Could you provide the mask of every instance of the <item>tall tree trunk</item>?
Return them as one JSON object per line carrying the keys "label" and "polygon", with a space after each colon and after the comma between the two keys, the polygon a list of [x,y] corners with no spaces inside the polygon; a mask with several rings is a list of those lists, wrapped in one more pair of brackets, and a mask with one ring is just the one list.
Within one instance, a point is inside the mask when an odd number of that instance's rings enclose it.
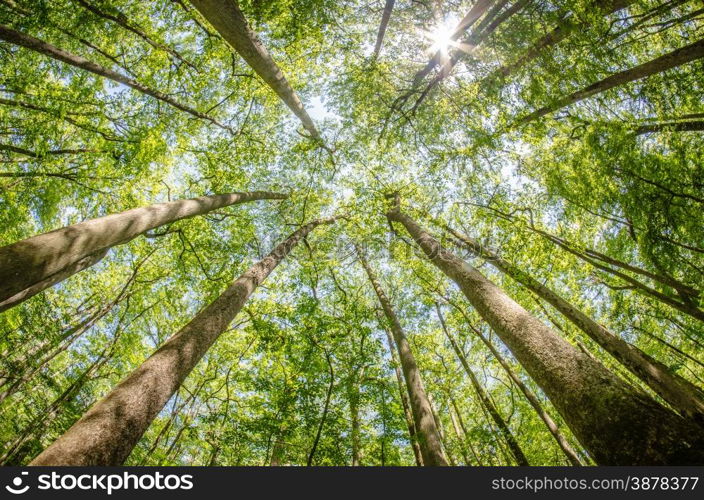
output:
{"label": "tall tree trunk", "polygon": [[32,461],[32,465],[119,465],[123,463],[152,421],[210,347],[228,327],[248,298],[302,238],[309,234],[317,225],[334,223],[335,217],[313,221],[303,226],[293,233],[262,260],[252,266],[210,304],[203,309],[186,325],[108,394],[104,399],[96,404],[64,434]]}
{"label": "tall tree trunk", "polygon": [[193,64],[184,59],[177,51],[165,45],[154,40],[148,35],[144,31],[140,26],[130,23],[126,15],[118,10],[112,5],[111,10],[117,14],[113,14],[102,10],[97,6],[86,0],[74,0],[86,9],[92,12],[98,16],[111,21],[117,24],[123,28],[135,34],[154,48],[165,52],[177,63],[184,63],[192,68],[196,68]]}
{"label": "tall tree trunk", "polygon": [[[468,318],[465,316],[468,325],[487,347],[512,380],[519,388],[538,415],[544,423],[570,463],[575,466],[579,466],[584,465],[577,454],[560,431],[557,425],[543,407],[537,397],[526,385],[511,368],[506,360],[500,354],[491,342],[477,329],[470,323]],[[436,303],[436,308],[444,331],[448,334],[447,329],[439,304]],[[464,316],[464,311],[460,311]]]}
{"label": "tall tree trunk", "polygon": [[442,450],[441,437],[434,420],[431,408],[418,367],[400,323],[389,300],[361,250],[357,247],[357,253],[378,298],[391,329],[394,338],[406,384],[424,465],[429,466],[446,466],[447,462]]}
{"label": "tall tree trunk", "polygon": [[446,446],[446,435],[444,427],[441,419],[438,413],[436,408],[436,404],[433,398],[431,393],[428,393],[428,398],[432,412],[433,418],[440,435],[443,453],[447,459],[450,466],[456,466],[456,462],[455,462],[453,457],[450,453]]}
{"label": "tall tree trunk", "polygon": [[[564,39],[573,32],[584,27],[588,24],[568,17],[566,20],[538,40],[527,50],[511,63],[500,67],[485,78],[484,81],[489,82],[500,76],[505,78],[532,61],[538,57],[547,49],[555,45]],[[626,8],[634,0],[594,0],[594,7],[602,12],[605,16]]]}
{"label": "tall tree trunk", "polygon": [[526,6],[530,0],[518,0],[511,5],[505,12],[500,13],[508,0],[503,0],[496,3],[489,11],[484,18],[471,33],[467,36],[458,44],[458,48],[453,51],[447,56],[443,58],[441,70],[428,83],[416,101],[412,109],[415,112],[433,89],[450,74],[452,70],[466,55],[470,55],[503,23]]}
{"label": "tall tree trunk", "polygon": [[471,238],[459,233],[448,226],[444,226],[459,242],[461,246],[483,258],[501,272],[511,277],[548,302],[631,372],[682,414],[704,423],[704,394],[694,385],[685,379],[670,371],[668,367],[619,337],[595,321],[579,309],[533,277],[500,257]]}
{"label": "tall tree trunk", "polygon": [[386,0],[381,20],[378,31],[374,49],[372,57],[373,60],[377,59],[379,55],[390,18],[392,12],[395,4],[395,0]]}
{"label": "tall tree trunk", "polygon": [[394,341],[391,332],[380,318],[379,322],[386,335],[393,367],[396,376],[402,407],[404,411],[404,415],[409,433],[409,439],[414,455],[417,466],[423,466],[423,461],[416,430],[413,414],[410,405],[408,393],[404,383],[403,375],[396,357],[396,350],[394,346]]}
{"label": "tall tree trunk", "polygon": [[[704,313],[691,304],[701,294],[700,290],[681,281],[663,272],[657,273],[642,268],[612,257],[590,248],[583,248],[579,245],[558,236],[537,228],[532,221],[524,227],[534,233],[539,235],[580,259],[601,270],[617,277],[629,283],[639,292],[649,295],[698,319],[704,320]],[[634,273],[643,276],[672,289],[673,294],[682,298],[681,302],[659,292],[610,266]],[[514,223],[517,219],[513,216],[489,206],[480,206],[494,212],[497,216]],[[666,241],[680,245],[667,237]],[[696,251],[696,247],[690,247],[689,250]]]}
{"label": "tall tree trunk", "polygon": [[0,25],[0,39],[45,55],[54,59],[125,85],[149,96],[153,97],[193,116],[210,122],[224,129],[231,131],[230,127],[224,125],[207,114],[198,111],[193,108],[183,104],[164,93],[153,89],[135,80],[86,59],[81,56],[73,54],[34,37],[14,30],[4,25]]}
{"label": "tall tree trunk", "polygon": [[[700,294],[699,290],[684,284],[671,277],[653,273],[589,249],[582,251],[578,250],[575,245],[563,239],[531,226],[528,226],[531,231],[542,236],[556,245],[599,270],[612,275],[629,284],[628,288],[644,295],[649,296],[698,320],[704,321],[704,311],[698,307],[693,299],[697,298]],[[621,271],[617,268],[630,271],[647,277],[661,284],[671,287],[681,300],[661,292]]]}
{"label": "tall tree trunk", "polygon": [[518,120],[517,124],[525,124],[540,118],[562,108],[621,85],[657,74],[702,58],[704,54],[704,39],[693,43],[635,67],[616,73],[567,96],[561,98],[549,105],[538,109]]}
{"label": "tall tree trunk", "polygon": [[621,465],[653,464],[704,464],[704,432],[701,427],[665,408],[642,392],[629,385],[607,370],[604,366],[580,352],[510,298],[498,287],[474,268],[445,249],[413,220],[400,211],[398,197],[396,204],[387,214],[390,221],[401,222],[432,263],[456,283],[479,314],[486,320],[556,407],[573,433],[599,464]]}
{"label": "tall tree trunk", "polygon": [[[453,425],[458,424],[461,432],[458,432],[458,437],[462,438],[462,443],[468,447],[472,454],[475,460],[477,465],[482,466],[483,462],[469,439],[466,427],[459,411],[457,403],[452,396],[448,394],[448,396],[452,406],[450,413],[453,421]],[[466,464],[471,465],[469,461]]]}
{"label": "tall tree trunk", "polygon": [[334,370],[330,354],[329,352],[325,351],[326,361],[328,365],[329,375],[329,383],[327,388],[325,401],[320,421],[317,429],[315,438],[307,459],[307,466],[312,466],[315,455],[328,414],[335,381],[335,377]]}
{"label": "tall tree trunk", "polygon": [[461,455],[465,465],[471,465],[471,462],[467,453],[464,437],[460,428],[455,414],[450,408],[449,413],[452,426],[455,436],[458,441],[458,446],[460,450]]}
{"label": "tall tree trunk", "polygon": [[529,466],[530,464],[515,437],[510,429],[474,372],[470,367],[462,351],[447,329],[445,322],[438,304],[436,302],[436,309],[444,333],[456,355],[468,376],[473,387],[481,403],[487,411],[496,425],[507,444],[517,464],[521,466]]}
{"label": "tall tree trunk", "polygon": [[296,93],[290,85],[281,70],[271,57],[257,35],[249,26],[239,7],[237,0],[189,0],[193,5],[224,39],[252,68],[293,112],[299,119],[314,139],[321,140],[319,133]]}
{"label": "tall tree trunk", "polygon": [[636,135],[641,135],[649,133],[667,131],[677,132],[696,131],[704,131],[704,120],[691,120],[687,121],[655,123],[641,125],[635,128]]}
{"label": "tall tree trunk", "polygon": [[33,419],[21,435],[16,438],[0,459],[0,464],[4,464],[20,451],[23,445],[32,439],[36,438],[39,433],[51,425],[60,414],[63,406],[74,398],[91,378],[106,362],[112,358],[115,346],[121,335],[122,331],[121,325],[122,317],[118,323],[117,331],[110,343],[82,373],[74,380],[69,385],[55,400],[36,417]]}
{"label": "tall tree trunk", "polygon": [[361,394],[360,387],[360,381],[364,379],[365,365],[359,371],[355,371],[350,378],[348,384],[347,393],[350,412],[351,430],[352,458],[352,466],[361,466],[361,446],[360,411],[359,411]]}
{"label": "tall tree trunk", "polygon": [[72,263],[67,265],[59,271],[52,274],[46,278],[36,282],[17,293],[0,302],[0,312],[7,310],[27,300],[46,289],[51,287],[77,273],[95,265],[103,259],[110,248],[104,248],[86,256]]}
{"label": "tall tree trunk", "polygon": [[88,263],[99,260],[95,256],[80,264],[81,260],[117,245],[125,243],[150,230],[168,223],[203,214],[216,209],[245,202],[266,199],[285,199],[286,195],[267,192],[246,192],[216,195],[151,205],[89,220],[26,239],[0,248],[0,304],[12,299],[14,304],[20,303],[13,299],[31,287],[43,286],[49,282],[58,283],[54,275],[72,266],[74,271],[85,269]]}

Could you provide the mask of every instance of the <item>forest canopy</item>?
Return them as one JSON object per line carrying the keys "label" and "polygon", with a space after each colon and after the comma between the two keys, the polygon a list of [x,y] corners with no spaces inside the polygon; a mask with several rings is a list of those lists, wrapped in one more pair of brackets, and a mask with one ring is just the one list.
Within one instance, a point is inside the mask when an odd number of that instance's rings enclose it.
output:
{"label": "forest canopy", "polygon": [[661,465],[704,464],[704,32],[704,4],[692,0],[0,0],[0,465]]}

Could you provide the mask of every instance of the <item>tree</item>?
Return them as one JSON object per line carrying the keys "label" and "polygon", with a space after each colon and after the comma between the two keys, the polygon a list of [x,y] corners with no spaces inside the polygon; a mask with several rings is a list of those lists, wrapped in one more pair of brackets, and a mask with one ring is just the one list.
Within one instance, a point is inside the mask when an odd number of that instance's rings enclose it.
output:
{"label": "tree", "polygon": [[[441,247],[434,239],[395,205],[387,215],[390,221],[401,222],[431,261],[458,284],[470,302],[488,322],[545,392],[563,416],[574,433],[595,459],[601,464],[635,463],[668,463],[696,461],[697,451],[686,439],[672,437],[675,429],[683,436],[699,436],[699,428],[673,413],[617,378],[596,361],[582,354],[522,308],[476,270]],[[642,441],[642,435],[650,435],[652,447]],[[574,413],[574,408],[590,407],[587,412]],[[611,446],[616,442],[620,443],[617,449]],[[643,428],[636,431],[637,426],[646,424]]]}
{"label": "tree", "polygon": [[285,199],[286,195],[267,192],[250,192],[223,194],[151,205],[83,222],[24,240],[0,248],[0,275],[4,283],[0,291],[0,300],[3,304],[14,305],[37,293],[38,289],[53,285],[72,274],[98,262],[105,252],[116,245],[123,244],[152,229],[180,220],[199,215],[234,204],[265,199]]}
{"label": "tree", "polygon": [[378,298],[391,329],[403,372],[409,397],[410,406],[414,417],[415,426],[424,466],[443,466],[448,464],[442,448],[442,439],[434,418],[430,401],[426,393],[420,372],[400,323],[389,300],[361,250],[357,247],[357,254],[361,263]]}
{"label": "tree", "polygon": [[201,14],[217,31],[272,89],[300,120],[306,130],[310,133],[312,138],[321,141],[320,135],[312,120],[306,111],[298,96],[292,88],[281,71],[255,33],[249,26],[240,9],[237,0],[228,0],[224,2],[213,0],[191,0],[191,2]]}
{"label": "tree", "polygon": [[61,437],[32,461],[33,465],[51,464],[80,465],[90,464],[119,465],[125,460],[146,429],[203,355],[225,330],[254,291],[298,243],[319,225],[333,223],[336,219],[330,218],[313,221],[301,227],[235,281],[214,301],[206,307],[162,346],[135,371],[92,408]]}

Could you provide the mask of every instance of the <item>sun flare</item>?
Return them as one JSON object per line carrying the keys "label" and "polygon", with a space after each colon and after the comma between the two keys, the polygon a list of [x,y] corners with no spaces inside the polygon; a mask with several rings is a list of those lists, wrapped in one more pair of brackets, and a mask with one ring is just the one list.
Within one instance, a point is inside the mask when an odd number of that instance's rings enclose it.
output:
{"label": "sun flare", "polygon": [[453,42],[452,37],[454,29],[450,25],[442,24],[443,25],[436,26],[434,30],[429,33],[429,37],[433,44],[430,49],[430,51],[435,52],[437,51],[446,52],[448,48]]}

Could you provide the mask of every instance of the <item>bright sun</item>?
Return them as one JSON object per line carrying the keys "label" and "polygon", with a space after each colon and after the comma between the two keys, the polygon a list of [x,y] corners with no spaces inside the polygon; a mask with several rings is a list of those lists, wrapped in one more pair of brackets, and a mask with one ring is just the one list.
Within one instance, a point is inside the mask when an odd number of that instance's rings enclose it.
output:
{"label": "bright sun", "polygon": [[450,26],[446,24],[437,26],[432,32],[429,32],[428,36],[433,43],[430,49],[431,52],[441,51],[445,53],[452,42],[452,36],[454,29]]}

